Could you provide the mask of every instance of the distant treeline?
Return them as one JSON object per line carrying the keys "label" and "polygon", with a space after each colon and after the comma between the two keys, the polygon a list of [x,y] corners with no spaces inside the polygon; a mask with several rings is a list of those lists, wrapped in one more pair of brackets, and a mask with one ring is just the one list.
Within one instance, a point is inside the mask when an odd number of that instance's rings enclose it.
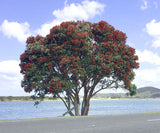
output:
{"label": "distant treeline", "polygon": [[[28,96],[0,96],[0,100],[1,102],[4,101],[32,101],[41,100],[39,98],[35,98],[33,99],[32,97]],[[59,100],[56,98],[50,97],[46,97],[42,100]]]}
{"label": "distant treeline", "polygon": [[[132,96],[132,97],[126,94],[120,93],[112,93],[106,94],[100,93],[94,96],[93,98],[98,99],[104,98],[105,99],[112,98],[110,99],[119,98],[160,98],[160,89],[152,87],[142,87],[144,88],[140,88],[137,90],[137,94],[134,96]],[[30,96],[6,96],[8,97],[4,96],[0,96],[0,101],[37,101],[41,99],[35,98],[34,99]],[[49,97],[46,97],[42,100],[60,100],[57,98],[51,97],[47,96]]]}

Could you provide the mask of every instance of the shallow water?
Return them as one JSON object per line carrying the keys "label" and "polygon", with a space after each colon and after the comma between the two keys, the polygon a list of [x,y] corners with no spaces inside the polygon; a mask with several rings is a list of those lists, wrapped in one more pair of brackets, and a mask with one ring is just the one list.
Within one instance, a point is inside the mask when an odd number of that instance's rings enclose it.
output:
{"label": "shallow water", "polygon": [[[34,102],[32,101],[23,102],[25,101],[21,102],[0,102],[0,120],[11,119],[19,119],[32,118],[47,117],[51,117],[62,116],[63,113],[66,112],[66,108],[65,107],[61,101],[44,101],[39,104],[38,107],[34,106]],[[96,115],[115,114],[136,113],[149,112],[153,112],[160,111],[160,99],[128,99],[126,100],[91,100],[90,107],[89,115]]]}

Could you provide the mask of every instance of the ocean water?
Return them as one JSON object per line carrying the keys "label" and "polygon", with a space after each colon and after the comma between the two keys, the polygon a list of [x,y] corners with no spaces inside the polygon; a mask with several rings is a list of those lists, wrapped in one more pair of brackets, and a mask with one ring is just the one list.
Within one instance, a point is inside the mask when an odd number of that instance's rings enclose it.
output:
{"label": "ocean water", "polygon": [[[44,101],[40,103],[37,107],[35,105],[34,107],[34,102],[30,101],[25,101],[27,102],[0,102],[0,120],[13,119],[21,119],[32,118],[51,117],[62,116],[62,114],[66,112],[66,109],[62,102],[63,101]],[[160,99],[129,99],[125,100],[91,100],[90,104],[90,108],[89,115],[97,115],[116,114],[135,113],[149,112],[153,112],[160,111]]]}

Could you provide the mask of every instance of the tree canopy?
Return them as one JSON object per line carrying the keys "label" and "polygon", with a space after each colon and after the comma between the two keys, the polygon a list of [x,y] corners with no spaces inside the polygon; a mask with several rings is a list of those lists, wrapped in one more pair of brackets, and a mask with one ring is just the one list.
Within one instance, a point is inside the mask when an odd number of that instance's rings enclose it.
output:
{"label": "tree canopy", "polygon": [[[64,22],[57,26],[55,26],[51,29],[49,34],[44,37],[37,35],[36,37],[32,36],[27,39],[26,44],[26,49],[20,57],[21,63],[20,62],[21,72],[24,76],[23,80],[21,84],[26,92],[35,92],[35,96],[41,97],[42,98],[46,95],[50,94],[61,99],[64,103],[70,115],[75,115],[79,115],[79,107],[80,103],[79,96],[80,91],[83,91],[83,99],[81,107],[81,115],[88,115],[90,98],[100,91],[109,88],[118,88],[120,87],[129,90],[131,95],[135,94],[136,90],[136,86],[131,84],[131,82],[134,78],[135,74],[133,70],[139,68],[138,58],[135,54],[135,49],[126,44],[126,34],[116,29],[105,21],[101,21],[97,23],[92,23],[83,21]],[[75,110],[75,114],[71,110],[72,105]]]}

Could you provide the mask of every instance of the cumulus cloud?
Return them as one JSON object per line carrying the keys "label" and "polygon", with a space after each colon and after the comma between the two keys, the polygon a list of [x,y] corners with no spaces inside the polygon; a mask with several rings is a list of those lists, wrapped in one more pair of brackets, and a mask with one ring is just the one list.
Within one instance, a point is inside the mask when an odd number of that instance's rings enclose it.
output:
{"label": "cumulus cloud", "polygon": [[59,25],[62,21],[57,20],[53,20],[53,21],[48,23],[42,24],[40,28],[34,31],[36,34],[40,34],[40,35],[44,36],[48,34],[49,34],[51,28],[56,25]]}
{"label": "cumulus cloud", "polygon": [[153,20],[146,24],[146,31],[152,38],[153,36],[153,42],[152,46],[156,48],[160,47],[160,22],[156,22],[156,21],[154,18]]}
{"label": "cumulus cloud", "polygon": [[66,4],[64,8],[61,11],[60,9],[53,11],[53,15],[57,18],[55,19],[62,20],[66,19],[69,20],[78,20],[76,19],[85,20],[89,20],[87,19],[92,18],[96,15],[102,14],[100,13],[103,12],[104,6],[104,5],[100,3],[95,1],[91,1],[85,0],[84,2],[83,0],[81,4],[79,4],[73,3],[69,5]]}
{"label": "cumulus cloud", "polygon": [[31,26],[26,22],[22,23],[14,22],[9,22],[8,20],[4,20],[0,27],[0,31],[6,36],[9,38],[13,37],[17,39],[19,40],[17,41],[24,42],[25,42],[26,38],[31,35],[29,28]]}
{"label": "cumulus cloud", "polygon": [[135,79],[134,82],[137,86],[137,87],[152,86],[159,88],[160,88],[160,67],[154,67],[156,68],[148,69],[139,69],[135,71],[136,73]]}
{"label": "cumulus cloud", "polygon": [[[145,49],[145,50],[142,51],[136,50],[136,54],[138,55],[140,64],[140,68],[136,70],[135,71],[136,74],[134,82],[138,87],[151,86],[158,87],[159,89],[160,85],[160,55],[159,57],[158,53],[154,53],[151,51]],[[149,67],[147,69],[147,64],[145,68],[143,68],[143,63],[147,63],[148,65],[149,66],[153,66],[151,67],[153,68]],[[142,69],[141,67],[142,65]]]}
{"label": "cumulus cloud", "polygon": [[156,22],[156,21],[154,18],[152,21],[146,24],[146,29],[149,34],[155,36],[160,36],[160,30],[159,32],[160,28],[160,22]]}
{"label": "cumulus cloud", "polygon": [[80,3],[81,4],[77,3],[67,4],[67,1],[65,1],[65,5],[63,9],[58,9],[53,11],[53,15],[55,18],[52,22],[46,23],[42,25],[40,29],[37,30],[37,33],[42,35],[44,36],[49,33],[49,31],[54,25],[58,25],[63,21],[80,20],[86,20],[91,19],[97,15],[99,15],[103,12],[105,5],[100,3],[96,1],[91,1],[85,0]]}
{"label": "cumulus cloud", "polygon": [[156,53],[152,53],[154,52],[144,49],[146,50],[141,51],[137,50],[136,53],[137,54],[139,58],[139,62],[142,63],[149,63],[155,65],[160,65],[160,56]]}
{"label": "cumulus cloud", "polygon": [[14,60],[9,60],[5,61],[1,61],[0,64],[0,73],[14,74],[16,74],[20,72],[19,63],[18,61]]}
{"label": "cumulus cloud", "polygon": [[26,95],[21,87],[20,82],[21,84],[22,76],[20,73],[19,61],[13,60],[8,60],[6,61],[1,61],[0,64],[0,89],[1,95],[0,93],[1,97],[2,95],[6,96],[11,95]]}
{"label": "cumulus cloud", "polygon": [[24,43],[26,40],[28,36],[35,34],[39,34],[43,36],[47,35],[52,27],[56,25],[59,25],[62,21],[81,20],[86,20],[91,19],[97,15],[99,15],[103,12],[105,5],[100,3],[96,1],[91,1],[85,0],[80,3],[75,3],[67,4],[67,1],[64,2],[64,8],[62,9],[58,9],[53,11],[53,16],[56,18],[50,22],[47,22],[41,25],[40,28],[33,31],[30,30],[30,26],[28,22],[21,23],[15,22],[9,22],[8,20],[4,20],[0,27],[0,31],[6,36],[9,38],[13,37]]}

